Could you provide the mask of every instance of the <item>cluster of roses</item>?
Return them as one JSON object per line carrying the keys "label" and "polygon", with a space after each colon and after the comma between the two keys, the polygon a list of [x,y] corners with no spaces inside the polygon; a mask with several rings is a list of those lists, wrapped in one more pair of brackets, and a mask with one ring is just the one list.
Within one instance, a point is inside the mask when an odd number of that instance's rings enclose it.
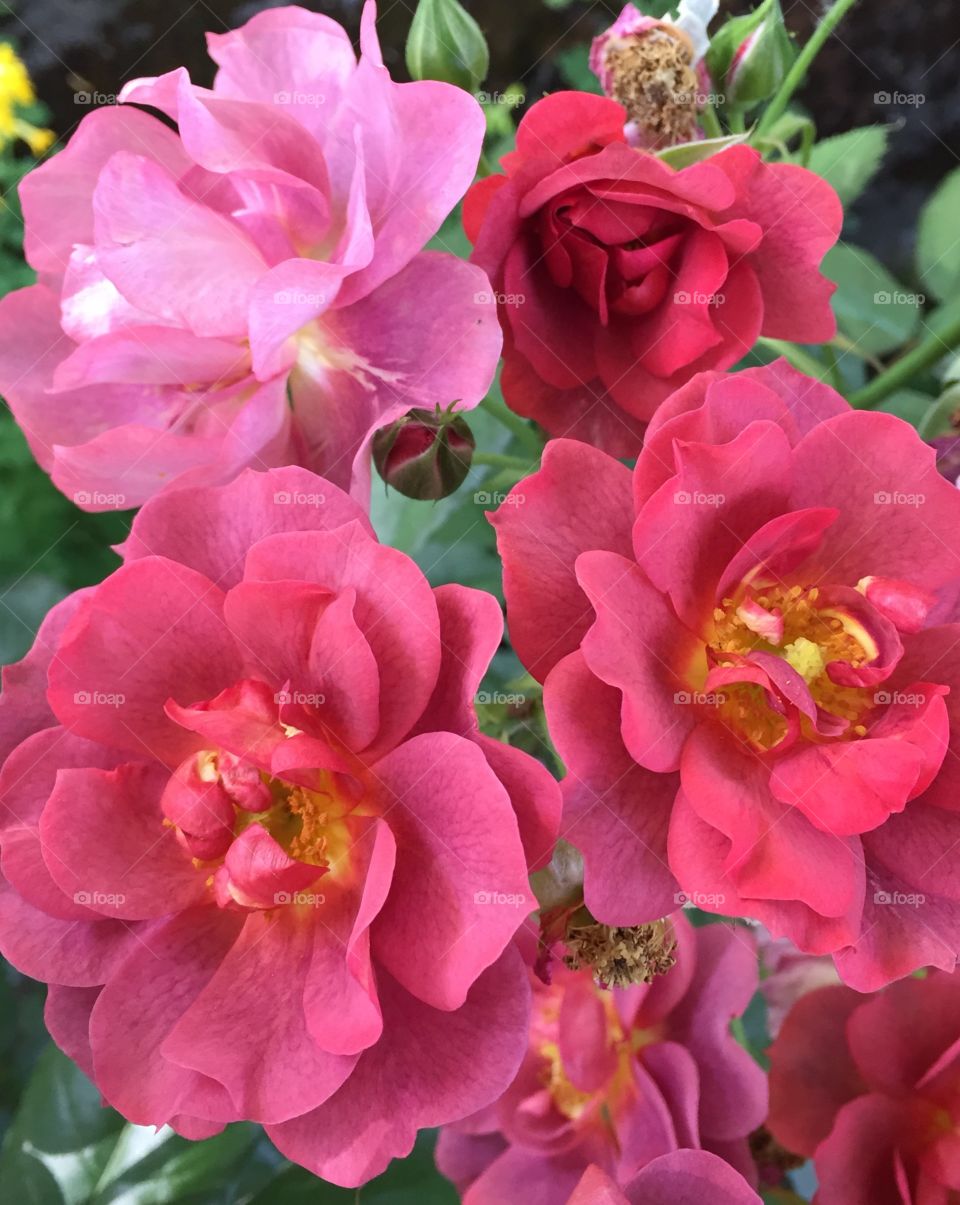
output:
{"label": "cluster of roses", "polygon": [[[960,1185],[960,896],[957,758],[960,735],[960,498],[913,429],[890,415],[855,412],[832,390],[782,364],[725,374],[760,335],[819,342],[834,332],[820,258],[840,232],[840,204],[821,178],[736,145],[679,171],[627,140],[623,106],[605,97],[561,92],[532,107],[500,174],[474,184],[464,206],[475,262],[420,249],[473,180],[484,131],[471,96],[443,83],[393,84],[383,66],[368,3],[359,62],[339,25],[298,8],[268,10],[209,44],[220,69],[209,91],[179,72],[129,85],[120,99],[161,109],[178,130],[127,103],[89,114],[69,144],[23,183],[28,257],[40,279],[0,304],[0,385],[39,460],[64,492],[142,503],[115,574],[53,608],[26,659],[6,670],[0,708],[0,949],[16,968],[48,983],[48,1029],[126,1118],[201,1139],[242,1118],[262,1123],[281,1152],[337,1184],[361,1184],[411,1148],[418,1127],[444,1125],[437,1160],[472,1205],[702,1201],[757,1202],[756,1132],[768,1117],[767,1077],[729,1031],[758,988],[755,936],[747,925],[690,927],[680,904],[759,921],[809,955],[832,956],[844,982],[801,1000],[773,1048],[771,1129],[787,1149],[819,1158],[822,1205],[943,1200]],[[479,403],[497,367],[503,329],[505,398],[552,434],[540,467],[495,514],[512,646],[543,687],[548,730],[566,770],[560,785],[537,759],[481,733],[472,701],[504,631],[498,601],[475,588],[430,585],[411,559],[377,541],[365,511],[372,433],[415,407]],[[560,839],[575,879],[534,924],[530,872],[543,876]]]}

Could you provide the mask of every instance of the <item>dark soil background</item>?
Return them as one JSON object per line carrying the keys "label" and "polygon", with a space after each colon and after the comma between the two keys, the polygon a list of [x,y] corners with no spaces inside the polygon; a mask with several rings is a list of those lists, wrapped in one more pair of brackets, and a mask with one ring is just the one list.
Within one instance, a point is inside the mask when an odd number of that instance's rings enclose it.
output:
{"label": "dark soil background", "polygon": [[[861,0],[819,57],[802,96],[822,136],[871,123],[891,123],[897,126],[884,170],[850,217],[858,242],[868,246],[895,271],[908,277],[914,224],[919,207],[937,183],[960,160],[960,92],[957,64],[960,53],[960,0]],[[187,65],[195,82],[208,84],[213,68],[205,53],[203,33],[235,26],[271,3],[260,0],[13,0],[0,4],[0,36],[12,39],[23,53],[59,134],[66,135],[87,110],[73,101],[78,90],[113,95],[129,79]],[[557,52],[586,42],[615,18],[622,5],[611,0],[576,0],[558,9],[538,0],[465,0],[489,38],[492,64],[488,90],[502,89],[519,80],[532,98],[565,85],[554,62]],[[396,78],[404,78],[403,47],[414,7],[413,0],[382,0],[378,27],[387,62]],[[782,0],[788,24],[802,40],[808,35],[818,15],[816,0]],[[337,18],[357,37],[361,0],[306,1],[306,6]],[[923,103],[877,104],[874,96],[886,92],[923,97]],[[724,12],[744,11],[752,4],[725,0]]]}

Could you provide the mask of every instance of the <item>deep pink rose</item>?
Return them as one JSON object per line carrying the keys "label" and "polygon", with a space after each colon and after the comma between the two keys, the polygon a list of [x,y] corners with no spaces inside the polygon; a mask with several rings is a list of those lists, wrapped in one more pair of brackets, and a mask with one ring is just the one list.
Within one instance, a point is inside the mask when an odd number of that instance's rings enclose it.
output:
{"label": "deep pink rose", "polygon": [[904,979],[869,999],[845,987],[825,987],[801,999],[789,1014],[770,1052],[771,1132],[787,1149],[813,1158],[818,1181],[817,1205],[946,1205],[956,1199],[960,1185],[960,978],[933,970],[923,979]]}
{"label": "deep pink rose", "polygon": [[[596,1165],[589,1166],[566,1205],[709,1205],[762,1205],[761,1199],[744,1178],[722,1159],[706,1151],[683,1149],[656,1158],[622,1189]],[[537,1204],[524,1193],[524,1199],[531,1205]]]}
{"label": "deep pink rose", "polygon": [[535,103],[519,126],[516,150],[502,159],[506,174],[487,177],[473,186],[465,201],[464,223],[475,248],[472,260],[487,270],[496,290],[505,337],[504,396],[515,412],[537,420],[553,435],[579,438],[618,456],[636,456],[644,427],[661,402],[696,372],[733,366],[761,335],[801,342],[821,342],[834,336],[835,322],[828,302],[834,287],[817,269],[821,259],[838,238],[842,217],[839,199],[824,179],[795,165],[764,163],[755,150],[739,144],[679,171],[651,153],[628,146],[624,134],[625,110],[612,99],[566,91]]}
{"label": "deep pink rose", "polygon": [[634,471],[584,444],[561,440],[548,445],[543,465],[496,514],[513,646],[545,687],[546,718],[568,775],[565,782],[565,834],[585,855],[585,901],[596,919],[615,926],[637,924],[671,911],[677,887],[709,911],[754,917],[807,953],[834,955],[842,979],[865,991],[929,964],[952,970],[960,948],[960,759],[960,493],[937,473],[934,453],[906,423],[888,414],[852,411],[834,391],[781,363],[732,375],[702,374],[660,407]]}
{"label": "deep pink rose", "polygon": [[463,1191],[464,1205],[497,1205],[521,1198],[530,1205],[565,1205],[588,1165],[595,1164],[622,1186],[630,1185],[640,1170],[660,1156],[682,1148],[706,1148],[747,1174],[756,1177],[746,1138],[764,1120],[767,1103],[766,1079],[760,1068],[730,1034],[730,1020],[743,1012],[758,986],[756,948],[748,930],[714,924],[695,931],[679,912],[673,919],[678,944],[676,966],[649,985],[609,990],[596,986],[589,971],[573,972],[557,964],[549,986],[533,980],[534,1005],[528,1053],[515,1081],[497,1104],[441,1134],[437,1156],[439,1168]]}
{"label": "deep pink rose", "polygon": [[[301,464],[364,496],[369,480],[369,439],[374,430],[415,407],[476,406],[495,373],[501,341],[485,274],[450,255],[421,251],[473,179],[485,129],[481,107],[464,91],[439,82],[393,83],[382,63],[371,2],[364,8],[359,64],[345,30],[330,18],[295,7],[267,9],[234,32],[209,35],[209,50],[219,67],[212,90],[192,85],[184,69],[126,85],[121,102],[87,115],[66,148],[29,175],[21,186],[28,258],[40,280],[0,301],[0,386],[39,461],[62,490],[87,509],[138,505],[167,485],[217,484],[244,468]],[[134,105],[155,107],[178,124],[176,130]]]}
{"label": "deep pink rose", "polygon": [[0,775],[2,871],[0,950],[20,971],[50,983],[46,1018],[55,1040],[92,1077],[108,1102],[137,1124],[169,1124],[189,1138],[210,1135],[237,1118],[259,1121],[283,1153],[331,1181],[357,1185],[409,1150],[418,1128],[462,1117],[500,1095],[523,1057],[528,1023],[527,972],[511,940],[533,905],[526,873],[550,854],[559,817],[559,788],[538,761],[479,734],[472,697],[503,632],[495,598],[454,584],[433,590],[410,558],[376,542],[359,506],[333,485],[299,468],[242,474],[224,487],[183,489],[159,496],[143,508],[123,549],[125,564],[97,587],[70,597],[53,612],[25,661],[5,672],[0,707],[0,745],[9,752]]}

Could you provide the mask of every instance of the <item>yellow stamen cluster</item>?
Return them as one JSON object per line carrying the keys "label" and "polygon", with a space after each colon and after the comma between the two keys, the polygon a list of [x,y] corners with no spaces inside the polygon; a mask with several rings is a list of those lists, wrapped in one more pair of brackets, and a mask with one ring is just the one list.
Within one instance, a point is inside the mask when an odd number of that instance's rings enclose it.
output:
{"label": "yellow stamen cluster", "polygon": [[329,820],[328,807],[329,797],[295,786],[287,796],[287,807],[292,815],[299,818],[300,830],[290,839],[289,852],[291,857],[310,864],[325,865],[328,841],[327,828]]}
{"label": "yellow stamen cluster", "polygon": [[[766,651],[783,657],[804,679],[817,706],[849,723],[848,737],[863,736],[866,730],[860,721],[870,706],[870,694],[862,688],[833,683],[826,669],[831,662],[844,662],[856,668],[872,659],[878,652],[869,634],[848,614],[820,603],[820,590],[797,585],[790,587],[772,587],[754,595],[754,601],[765,610],[783,616],[783,638],[777,645],[754,632],[739,613],[741,601],[726,597],[713,613],[713,630],[708,641],[719,665],[724,665],[724,652],[744,655],[754,651]],[[727,720],[758,747],[770,749],[786,735],[786,721],[769,708],[761,687],[745,684],[723,689],[727,701],[721,706]],[[805,735],[812,736],[808,721],[804,717]]]}
{"label": "yellow stamen cluster", "polygon": [[762,687],[751,682],[726,685],[722,690],[723,701],[718,708],[721,718],[747,741],[758,750],[769,750],[779,744],[787,734],[789,725],[783,716],[771,708]]}
{"label": "yellow stamen cluster", "polygon": [[346,844],[343,816],[346,809],[335,793],[331,783],[318,789],[308,789],[262,775],[263,780],[269,787],[273,801],[272,806],[260,813],[237,810],[236,836],[253,823],[261,824],[292,858],[319,867],[328,867],[334,860],[331,844],[342,851]]}

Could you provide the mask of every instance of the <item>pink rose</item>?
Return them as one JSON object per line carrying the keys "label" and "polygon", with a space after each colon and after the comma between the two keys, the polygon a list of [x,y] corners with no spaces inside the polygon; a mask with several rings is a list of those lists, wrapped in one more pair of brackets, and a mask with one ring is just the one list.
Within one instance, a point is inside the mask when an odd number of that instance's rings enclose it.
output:
{"label": "pink rose", "polygon": [[566,1205],[707,1205],[762,1205],[761,1199],[742,1176],[721,1158],[706,1151],[683,1149],[655,1158],[623,1190],[596,1165],[589,1166]]}
{"label": "pink rose", "polygon": [[[117,105],[89,113],[65,149],[30,174],[22,185],[27,257],[40,280],[0,301],[0,386],[39,461],[62,490],[87,509],[138,505],[166,486],[224,483],[246,466],[303,465],[364,497],[369,479],[369,441],[373,431],[415,407],[476,406],[496,369],[501,341],[485,274],[450,255],[421,251],[473,179],[485,129],[481,108],[468,93],[439,82],[393,83],[381,61],[372,2],[364,7],[359,64],[346,32],[330,18],[294,7],[263,10],[237,31],[209,36],[210,53],[219,66],[212,90],[192,85],[184,69],[127,84]],[[177,132],[134,105],[155,107],[177,123]]]}
{"label": "pink rose", "polygon": [[70,597],[51,614],[26,660],[6,671],[0,706],[2,857],[0,950],[20,971],[50,983],[46,1017],[54,1038],[126,1118],[204,1138],[237,1118],[259,1121],[283,1153],[331,1181],[358,1185],[410,1149],[417,1129],[459,1118],[496,1098],[512,1079],[526,1044],[529,1000],[526,972],[511,940],[533,906],[527,869],[547,859],[556,837],[560,789],[538,761],[479,733],[472,698],[503,631],[495,598],[454,584],[433,590],[411,559],[376,542],[359,506],[335,486],[298,467],[260,473],[246,472],[225,487],[174,490],[144,506],[123,549],[125,564],[98,586]]}
{"label": "pink rose", "polygon": [[931,1205],[952,1200],[960,1188],[960,978],[934,970],[923,979],[906,979],[869,998],[841,986],[822,988],[796,1003],[770,1051],[771,1131],[787,1149],[813,1158],[818,1181],[817,1205]]}
{"label": "pink rose", "polygon": [[760,1068],[729,1032],[730,1020],[743,1012],[758,986],[756,950],[748,929],[711,925],[695,931],[679,912],[671,919],[678,942],[676,966],[650,984],[610,990],[597,987],[588,971],[571,971],[555,965],[550,986],[533,978],[534,1002],[528,1053],[516,1079],[497,1104],[441,1134],[437,1164],[462,1190],[464,1205],[498,1205],[516,1198],[518,1188],[535,1205],[564,1205],[589,1165],[596,1164],[622,1186],[630,1185],[641,1169],[662,1155],[687,1147],[711,1150],[749,1176],[756,1177],[746,1138],[764,1119],[767,1105],[766,1080]]}
{"label": "pink rose", "polygon": [[960,741],[960,493],[937,472],[934,453],[906,423],[888,414],[852,411],[834,391],[781,363],[732,375],[701,374],[659,409],[633,473],[611,458],[573,440],[548,444],[542,470],[516,487],[524,506],[508,501],[496,514],[512,642],[520,657],[544,685],[548,724],[565,767],[565,836],[584,852],[586,904],[598,922],[633,926],[673,910],[677,888],[708,911],[753,917],[809,954],[833,954],[842,979],[866,991],[928,964],[952,970],[960,950],[960,903],[958,781]]}
{"label": "pink rose", "polygon": [[502,160],[506,174],[487,177],[473,186],[464,205],[465,228],[475,246],[473,261],[487,270],[496,290],[505,337],[504,396],[515,412],[537,420],[554,436],[575,436],[620,457],[637,455],[644,427],[662,401],[699,371],[733,366],[762,335],[812,344],[832,338],[836,328],[829,302],[834,286],[817,270],[821,259],[838,238],[842,217],[839,199],[824,179],[795,165],[764,163],[756,151],[740,144],[678,171],[653,154],[626,145],[623,106],[601,96],[565,91],[534,104],[519,126],[516,149]]}

